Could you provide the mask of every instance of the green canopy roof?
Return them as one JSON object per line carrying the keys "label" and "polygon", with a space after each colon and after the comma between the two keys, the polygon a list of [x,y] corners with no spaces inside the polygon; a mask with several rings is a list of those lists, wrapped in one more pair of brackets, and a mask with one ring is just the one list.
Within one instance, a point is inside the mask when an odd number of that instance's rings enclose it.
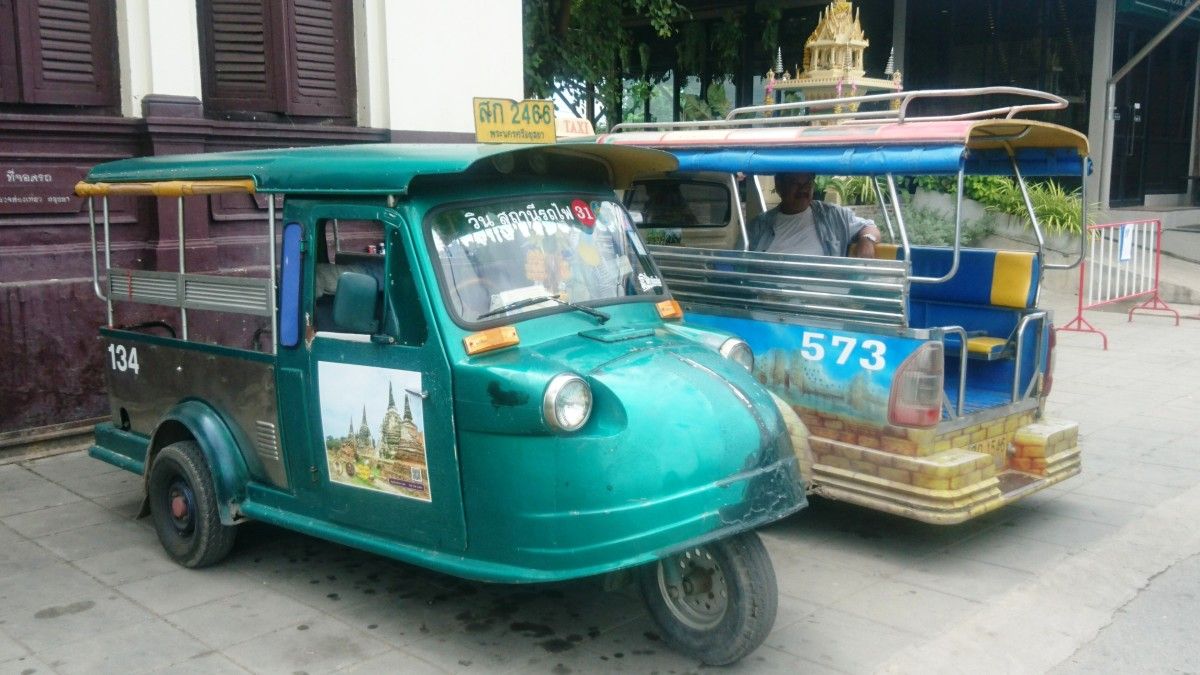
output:
{"label": "green canopy roof", "polygon": [[[132,158],[98,165],[89,172],[85,183],[153,183],[167,181],[200,181],[238,179],[252,179],[256,192],[391,194],[405,194],[413,178],[420,175],[460,173],[482,161],[488,161],[505,154],[571,156],[599,161],[607,167],[611,185],[617,188],[625,187],[637,175],[675,170],[678,162],[668,153],[638,148],[600,145],[364,144]],[[494,162],[503,167],[504,160]]]}

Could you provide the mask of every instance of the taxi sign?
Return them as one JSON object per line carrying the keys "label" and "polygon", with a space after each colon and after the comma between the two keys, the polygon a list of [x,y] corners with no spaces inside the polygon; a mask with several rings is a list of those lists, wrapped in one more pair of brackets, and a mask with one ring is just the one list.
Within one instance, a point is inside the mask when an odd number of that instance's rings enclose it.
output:
{"label": "taxi sign", "polygon": [[556,132],[553,102],[546,100],[527,100],[517,101],[510,99],[474,97],[473,102],[473,112],[476,134],[476,141],[480,143],[555,143]]}
{"label": "taxi sign", "polygon": [[558,138],[571,138],[595,135],[594,127],[589,120],[577,117],[557,117],[555,123]]}

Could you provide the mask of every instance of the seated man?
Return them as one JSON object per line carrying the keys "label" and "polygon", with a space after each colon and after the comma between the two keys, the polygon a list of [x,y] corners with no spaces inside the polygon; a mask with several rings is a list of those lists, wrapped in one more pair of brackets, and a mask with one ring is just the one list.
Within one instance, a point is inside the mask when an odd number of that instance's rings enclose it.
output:
{"label": "seated man", "polygon": [[779,253],[838,256],[846,256],[850,243],[857,241],[856,257],[875,258],[875,244],[880,241],[880,231],[871,220],[860,218],[847,208],[813,200],[814,173],[780,173],[775,176],[775,189],[781,200],[777,207],[760,215],[748,224],[747,231],[750,250]]}

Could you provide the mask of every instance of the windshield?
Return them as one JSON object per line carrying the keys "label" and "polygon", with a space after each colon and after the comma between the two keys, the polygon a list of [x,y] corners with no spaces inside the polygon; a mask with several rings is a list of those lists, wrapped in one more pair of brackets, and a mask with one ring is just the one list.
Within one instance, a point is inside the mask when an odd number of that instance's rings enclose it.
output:
{"label": "windshield", "polygon": [[458,315],[467,322],[556,308],[561,311],[572,311],[567,303],[600,304],[637,296],[661,296],[665,292],[623,208],[615,201],[600,199],[535,197],[508,199],[443,210],[433,216],[431,230],[446,294]]}

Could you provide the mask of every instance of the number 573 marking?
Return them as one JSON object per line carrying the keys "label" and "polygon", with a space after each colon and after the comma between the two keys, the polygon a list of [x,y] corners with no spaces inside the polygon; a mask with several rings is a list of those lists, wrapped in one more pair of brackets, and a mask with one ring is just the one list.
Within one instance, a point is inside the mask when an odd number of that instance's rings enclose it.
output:
{"label": "number 573 marking", "polygon": [[825,343],[828,338],[829,352],[835,354],[835,361],[839,366],[847,363],[854,355],[857,349],[859,365],[866,370],[875,371],[883,369],[886,365],[885,357],[886,345],[881,341],[872,339],[864,340],[860,343],[857,338],[841,335],[828,335],[819,332],[805,331],[803,334],[800,352],[803,358],[812,361],[821,361],[828,355]]}

